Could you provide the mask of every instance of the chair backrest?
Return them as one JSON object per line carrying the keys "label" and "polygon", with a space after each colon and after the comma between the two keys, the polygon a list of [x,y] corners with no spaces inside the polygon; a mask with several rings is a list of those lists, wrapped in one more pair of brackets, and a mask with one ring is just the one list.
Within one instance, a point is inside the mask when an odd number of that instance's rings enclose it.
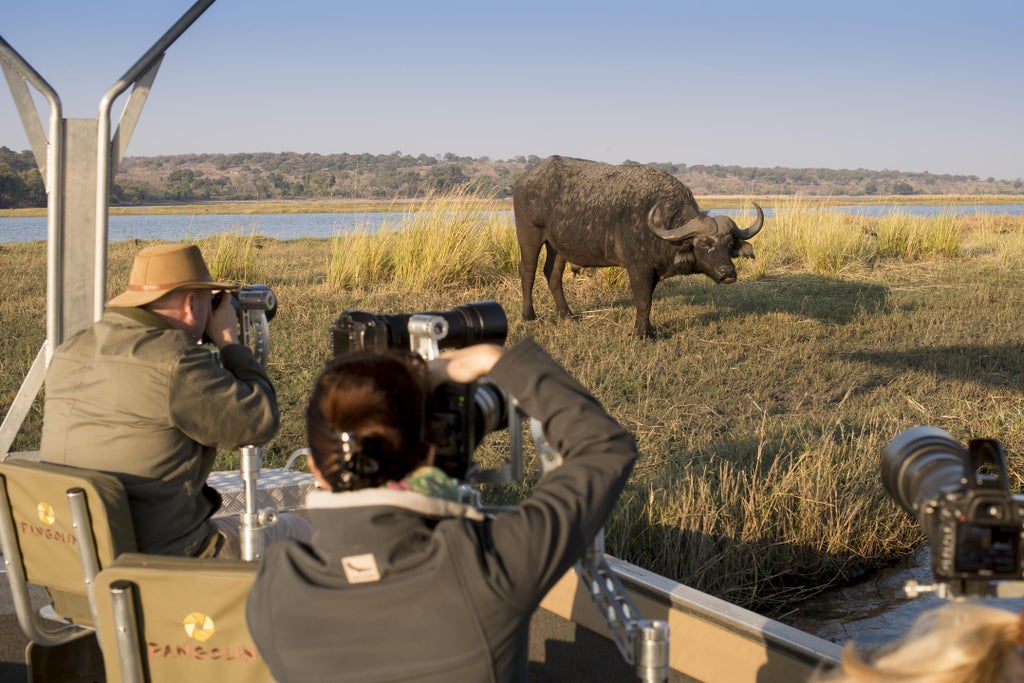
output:
{"label": "chair backrest", "polygon": [[[17,562],[27,582],[47,587],[59,616],[77,623],[91,625],[92,618],[88,596],[88,568],[83,562],[91,562],[97,571],[110,564],[120,553],[136,551],[137,547],[127,497],[120,481],[111,475],[95,471],[48,463],[9,459],[0,463],[0,484],[7,504],[0,504],[0,521],[13,530],[10,562]],[[82,501],[87,523],[79,534],[74,527],[73,498]],[[91,537],[91,543],[81,541]]]}
{"label": "chair backrest", "polygon": [[258,569],[257,564],[236,560],[169,557],[129,553],[122,556],[97,575],[95,589],[98,618],[97,627],[108,681],[212,681],[218,683],[273,681],[251,636],[246,622],[245,603]]}

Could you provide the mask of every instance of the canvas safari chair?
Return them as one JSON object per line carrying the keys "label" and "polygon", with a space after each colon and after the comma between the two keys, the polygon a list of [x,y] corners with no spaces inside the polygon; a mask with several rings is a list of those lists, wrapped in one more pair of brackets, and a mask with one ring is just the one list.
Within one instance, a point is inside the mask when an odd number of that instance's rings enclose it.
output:
{"label": "canvas safari chair", "polygon": [[[54,464],[17,459],[0,462],[0,541],[19,624],[30,642],[26,657],[33,674],[49,681],[76,675],[80,681],[86,671],[102,676],[102,665],[94,633],[95,607],[91,597],[96,574],[122,553],[136,550],[136,543],[126,495],[122,485],[115,477],[99,472]],[[29,592],[29,583],[41,586],[47,590],[55,615],[45,619],[34,609]]]}
{"label": "canvas safari chair", "polygon": [[[245,602],[258,568],[251,562],[154,556],[138,553],[126,494],[119,480],[102,472],[28,460],[9,459],[0,463],[0,539],[19,622],[30,642],[26,657],[32,680],[103,681],[272,681],[245,623]],[[42,618],[31,604],[28,584],[46,587],[57,619]]]}
{"label": "canvas safari chair", "polygon": [[134,554],[125,554],[97,575],[95,591],[99,618],[98,627],[108,681],[135,683],[139,681],[188,681],[224,683],[273,682],[272,678],[250,635],[245,616],[245,603],[256,574],[257,564],[238,560],[203,559]]}

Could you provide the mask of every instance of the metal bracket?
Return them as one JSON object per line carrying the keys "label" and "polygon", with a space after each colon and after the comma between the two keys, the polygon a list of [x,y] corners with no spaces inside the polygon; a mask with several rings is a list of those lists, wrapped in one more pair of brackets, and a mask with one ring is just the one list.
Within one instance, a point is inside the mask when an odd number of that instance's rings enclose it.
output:
{"label": "metal bracket", "polygon": [[269,326],[266,311],[262,310],[253,310],[243,309],[242,314],[240,341],[243,345],[251,347],[257,360],[265,368],[269,360],[270,344],[270,337]]}
{"label": "metal bracket", "polygon": [[[588,594],[604,620],[623,659],[635,667],[638,678],[646,683],[660,683],[668,679],[670,668],[670,629],[667,621],[643,619],[640,612],[617,576],[605,559],[604,528],[598,532],[583,556],[574,567],[582,585],[586,587]],[[542,474],[546,474],[563,464],[562,456],[548,444],[540,421],[531,417],[531,434],[540,459]]]}
{"label": "metal bracket", "polygon": [[667,680],[670,668],[669,651],[670,635],[669,625],[666,621],[644,619],[615,573],[608,565],[604,557],[604,530],[601,529],[581,560],[575,566],[576,572],[598,610],[601,614],[623,659],[635,667],[638,678],[646,683],[659,683]]}
{"label": "metal bracket", "polygon": [[33,403],[44,383],[48,356],[48,343],[44,341],[3,421],[0,425],[0,461],[5,460],[21,426]]}
{"label": "metal bracket", "polygon": [[244,510],[239,516],[240,553],[243,560],[250,561],[257,561],[261,558],[265,548],[264,529],[277,523],[278,519],[277,512],[275,508],[257,509],[258,482],[265,452],[265,446],[242,446],[241,453],[240,473],[244,489]]}

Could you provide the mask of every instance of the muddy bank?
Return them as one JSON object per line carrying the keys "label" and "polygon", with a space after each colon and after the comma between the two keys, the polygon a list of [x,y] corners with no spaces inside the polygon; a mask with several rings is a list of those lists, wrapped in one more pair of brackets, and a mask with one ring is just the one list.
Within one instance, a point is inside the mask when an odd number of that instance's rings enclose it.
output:
{"label": "muddy bank", "polygon": [[[832,642],[843,643],[851,639],[861,646],[873,647],[887,643],[903,635],[922,612],[941,605],[944,601],[930,593],[913,599],[907,598],[904,592],[905,583],[912,579],[921,584],[931,584],[930,557],[927,547],[922,547],[916,553],[897,563],[850,585],[830,591],[798,605],[790,614],[780,617],[780,621]],[[1024,598],[990,599],[988,603],[1016,611],[1024,610]]]}

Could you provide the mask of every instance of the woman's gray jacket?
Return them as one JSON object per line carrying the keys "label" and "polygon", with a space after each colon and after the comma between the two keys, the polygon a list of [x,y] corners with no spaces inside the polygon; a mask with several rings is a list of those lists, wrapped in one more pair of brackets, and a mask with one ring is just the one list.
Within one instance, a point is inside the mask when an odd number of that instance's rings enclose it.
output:
{"label": "woman's gray jacket", "polygon": [[634,440],[587,391],[531,340],[509,348],[488,376],[517,399],[524,412],[541,420],[550,445],[564,456],[564,464],[544,476],[514,511],[486,518],[473,508],[405,491],[370,489],[347,493],[313,492],[308,501],[315,532],[311,547],[287,540],[269,547],[247,605],[249,627],[274,677],[281,682],[356,681],[527,681],[528,622],[545,594],[581,555],[610,514],[637,457]]}

